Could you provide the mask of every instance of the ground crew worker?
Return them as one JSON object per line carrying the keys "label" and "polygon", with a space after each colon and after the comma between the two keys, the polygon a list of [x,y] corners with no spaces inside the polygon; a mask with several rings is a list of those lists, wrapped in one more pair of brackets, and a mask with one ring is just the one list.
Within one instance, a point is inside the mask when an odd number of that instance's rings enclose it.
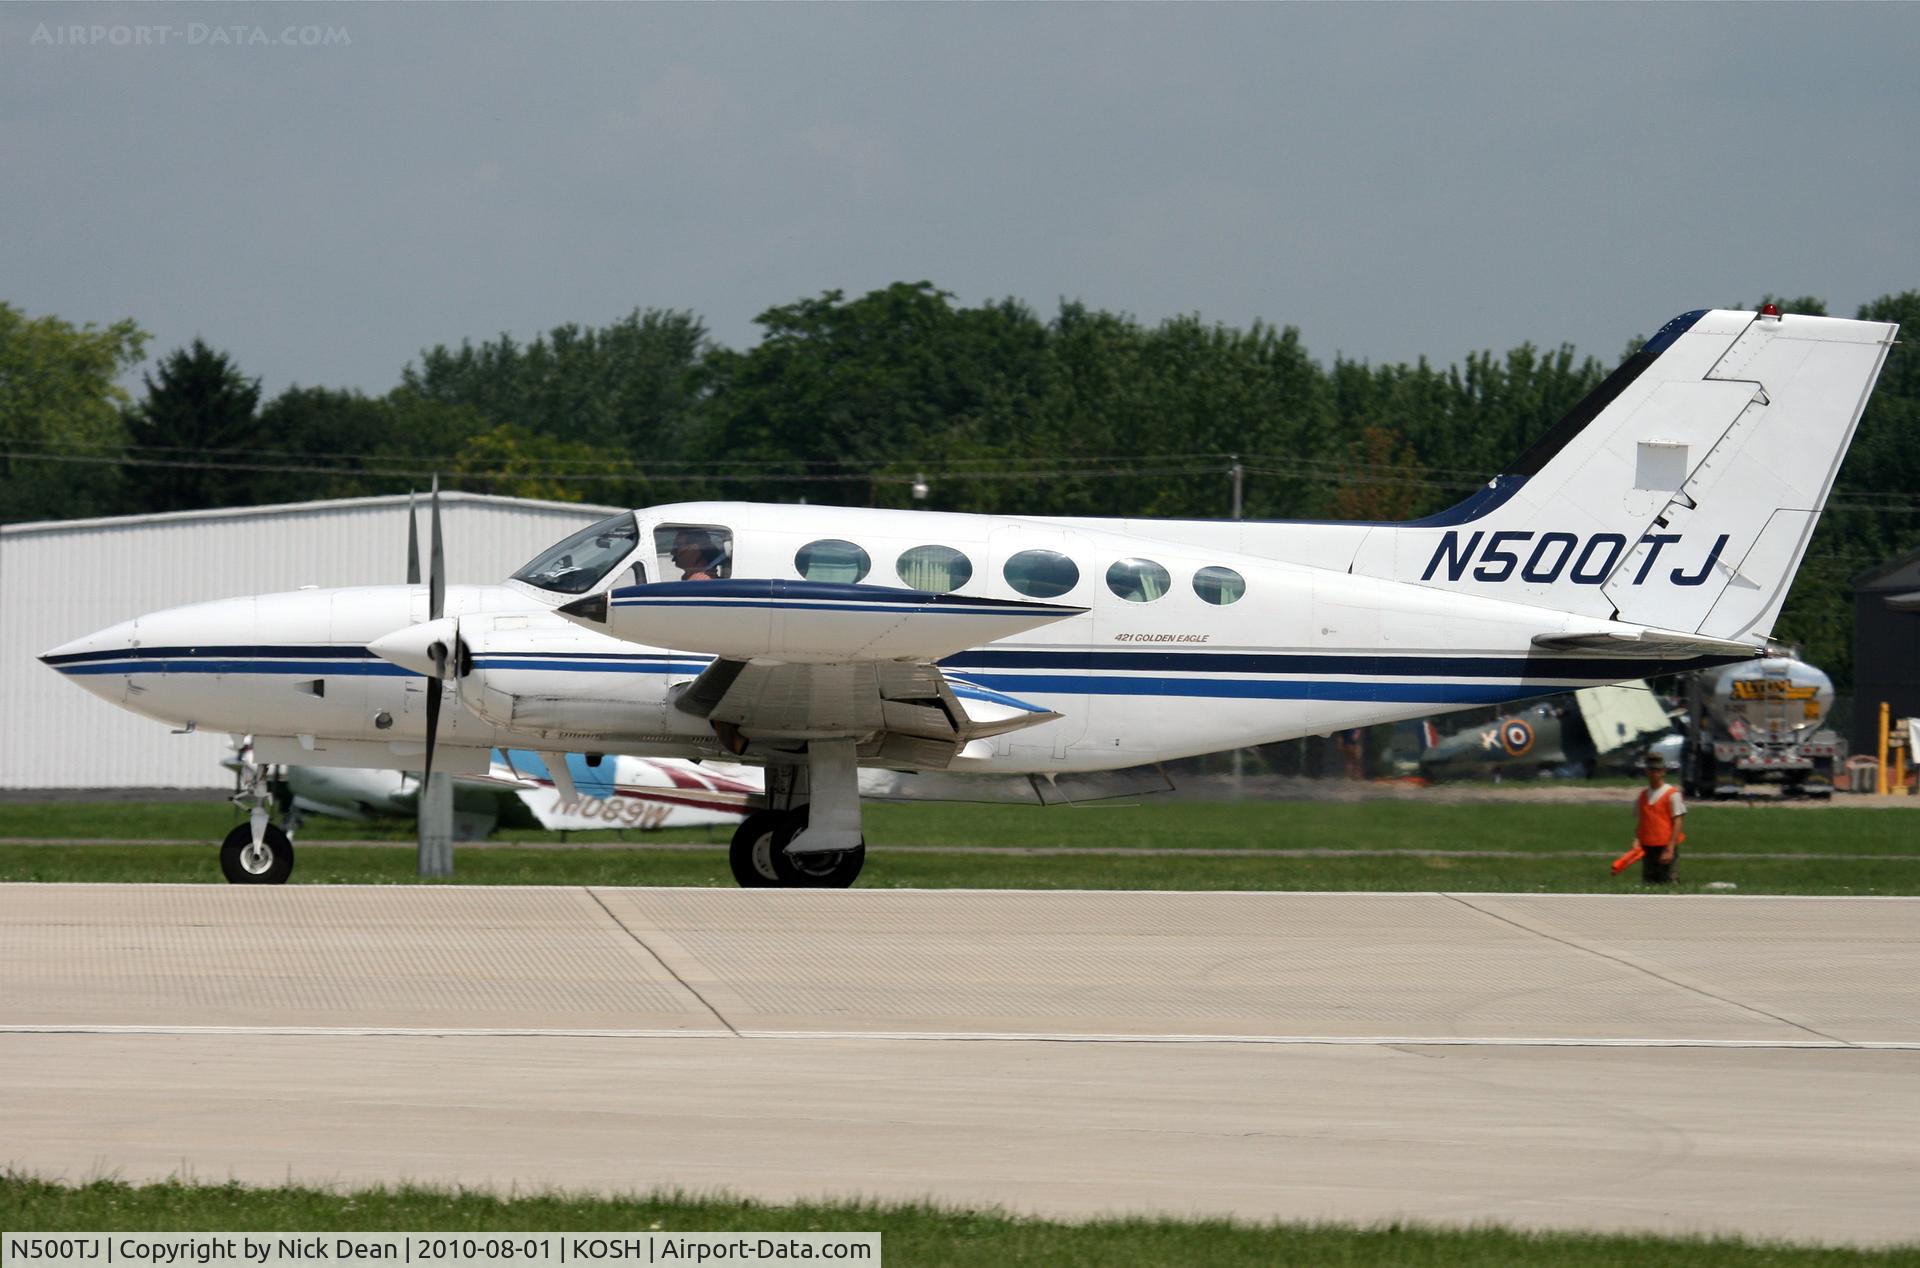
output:
{"label": "ground crew worker", "polygon": [[1642,881],[1646,884],[1672,884],[1679,845],[1684,839],[1683,820],[1687,809],[1680,788],[1666,783],[1666,762],[1660,754],[1650,752],[1644,761],[1649,787],[1640,791],[1636,799],[1637,821],[1635,840],[1642,854]]}

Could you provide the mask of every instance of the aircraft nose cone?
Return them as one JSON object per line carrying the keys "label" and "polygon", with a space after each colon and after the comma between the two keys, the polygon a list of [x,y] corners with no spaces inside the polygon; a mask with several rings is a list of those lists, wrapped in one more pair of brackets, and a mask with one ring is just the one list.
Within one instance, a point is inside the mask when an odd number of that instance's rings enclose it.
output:
{"label": "aircraft nose cone", "polygon": [[441,619],[408,626],[368,642],[368,650],[380,658],[431,678],[438,673],[430,649],[437,643],[451,650],[457,643],[457,622],[451,618]]}
{"label": "aircraft nose cone", "polygon": [[41,654],[39,660],[58,669],[71,665],[122,657],[133,648],[135,635],[135,621],[126,621],[70,641]]}
{"label": "aircraft nose cone", "polygon": [[136,622],[126,621],[68,642],[42,653],[37,659],[92,693],[108,699],[118,700],[126,691],[126,675],[133,671]]}

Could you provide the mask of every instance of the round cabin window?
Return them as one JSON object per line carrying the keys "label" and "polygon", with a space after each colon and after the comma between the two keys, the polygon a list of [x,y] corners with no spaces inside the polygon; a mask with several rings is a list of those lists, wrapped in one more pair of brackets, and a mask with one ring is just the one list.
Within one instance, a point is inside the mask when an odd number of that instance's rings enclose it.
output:
{"label": "round cabin window", "polygon": [[963,552],[947,546],[930,544],[911,548],[901,554],[896,563],[897,575],[904,584],[913,589],[933,593],[948,593],[970,581],[973,570],[970,560]]}
{"label": "round cabin window", "polygon": [[1019,593],[1036,598],[1052,598],[1069,592],[1077,585],[1079,578],[1078,568],[1071,559],[1057,552],[1037,549],[1016,553],[1006,563],[1002,572],[1008,584]]}
{"label": "round cabin window", "polygon": [[1112,593],[1128,602],[1141,603],[1151,602],[1167,593],[1170,588],[1170,575],[1167,569],[1152,560],[1137,558],[1117,560],[1106,572],[1106,584]]}
{"label": "round cabin window", "polygon": [[1196,571],[1193,578],[1193,587],[1197,595],[1208,604],[1224,606],[1237,602],[1245,592],[1244,578],[1235,570],[1221,566],[1207,566]]}
{"label": "round cabin window", "polygon": [[800,548],[795,557],[795,568],[803,578],[812,581],[848,584],[860,582],[870,570],[870,560],[866,551],[850,541],[827,539],[810,543]]}

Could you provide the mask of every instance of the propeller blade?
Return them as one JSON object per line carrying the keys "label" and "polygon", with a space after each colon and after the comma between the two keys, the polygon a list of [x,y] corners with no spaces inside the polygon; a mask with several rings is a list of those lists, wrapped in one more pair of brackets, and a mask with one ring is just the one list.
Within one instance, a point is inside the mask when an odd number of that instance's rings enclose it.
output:
{"label": "propeller blade", "polygon": [[431,678],[426,700],[426,713],[425,760],[421,786],[423,793],[430,779],[437,742],[437,735],[442,699],[444,692],[443,683],[447,652],[444,643],[436,641],[428,650],[436,668],[436,674]]}
{"label": "propeller blade", "polygon": [[421,581],[421,574],[416,506],[416,495],[410,490],[409,497],[409,513],[406,580],[408,585],[418,585]]}
{"label": "propeller blade", "polygon": [[437,472],[433,478],[431,499],[430,542],[430,572],[429,576],[430,598],[429,619],[436,620],[443,616],[445,584],[443,547]]}

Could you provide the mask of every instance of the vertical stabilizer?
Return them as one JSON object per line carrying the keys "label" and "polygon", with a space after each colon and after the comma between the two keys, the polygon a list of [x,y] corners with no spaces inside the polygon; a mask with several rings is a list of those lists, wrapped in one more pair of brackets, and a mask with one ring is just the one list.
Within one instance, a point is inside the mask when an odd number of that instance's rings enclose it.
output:
{"label": "vertical stabilizer", "polygon": [[1885,323],[1701,309],[1667,325],[1504,473],[1463,503],[1428,520],[1372,528],[1355,557],[1353,572],[1715,638],[1758,643],[1771,631],[1897,328]]}

